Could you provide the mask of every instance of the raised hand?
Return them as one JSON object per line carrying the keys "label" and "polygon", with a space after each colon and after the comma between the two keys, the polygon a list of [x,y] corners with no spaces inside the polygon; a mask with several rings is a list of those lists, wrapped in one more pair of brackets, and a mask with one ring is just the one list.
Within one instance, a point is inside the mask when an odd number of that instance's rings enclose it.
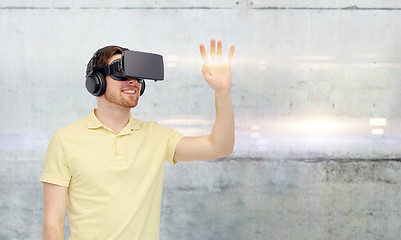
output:
{"label": "raised hand", "polygon": [[216,42],[213,38],[210,43],[210,59],[207,55],[203,44],[200,45],[200,51],[203,62],[202,72],[205,79],[215,92],[226,91],[230,92],[231,84],[231,63],[233,56],[235,47],[232,44],[227,58],[223,60],[222,53],[222,42],[219,40],[217,43],[217,53],[216,50]]}

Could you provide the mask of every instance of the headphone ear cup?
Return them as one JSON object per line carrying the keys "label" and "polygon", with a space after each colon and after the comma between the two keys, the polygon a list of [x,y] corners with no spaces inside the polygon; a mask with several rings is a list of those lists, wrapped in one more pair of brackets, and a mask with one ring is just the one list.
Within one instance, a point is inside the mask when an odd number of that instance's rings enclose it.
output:
{"label": "headphone ear cup", "polygon": [[103,74],[99,72],[94,73],[96,74],[99,80],[99,91],[97,96],[101,96],[106,92],[106,88],[107,84],[106,80]]}
{"label": "headphone ear cup", "polygon": [[95,96],[100,96],[104,94],[106,90],[106,82],[105,78],[102,73],[101,73],[97,71],[89,75],[86,79],[86,84],[85,84],[88,91],[90,93]]}
{"label": "headphone ear cup", "polygon": [[142,80],[141,85],[140,95],[142,95],[144,93],[146,85],[145,84],[145,80]]}
{"label": "headphone ear cup", "polygon": [[87,90],[87,91],[93,95],[94,93],[98,91],[98,84],[97,84],[95,79],[93,75],[94,74],[91,74],[86,77],[85,85]]}

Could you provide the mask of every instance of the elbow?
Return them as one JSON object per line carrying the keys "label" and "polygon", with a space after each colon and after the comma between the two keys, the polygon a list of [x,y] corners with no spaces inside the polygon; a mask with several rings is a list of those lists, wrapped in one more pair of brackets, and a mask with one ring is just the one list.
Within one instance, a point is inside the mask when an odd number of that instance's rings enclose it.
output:
{"label": "elbow", "polygon": [[235,142],[235,141],[234,139],[227,149],[226,156],[231,155],[233,153]]}
{"label": "elbow", "polygon": [[233,153],[234,145],[230,145],[232,146],[227,146],[219,151],[217,158],[221,158],[231,155]]}
{"label": "elbow", "polygon": [[234,150],[233,146],[229,148],[225,151],[224,156],[228,156],[232,154],[233,152],[233,148]]}
{"label": "elbow", "polygon": [[211,155],[206,159],[216,159],[225,157],[232,154],[234,149],[235,141],[234,139],[229,139],[225,138],[227,139],[220,139],[220,141],[215,141],[217,142],[211,141],[211,146],[210,150]]}
{"label": "elbow", "polygon": [[233,151],[232,150],[230,151],[225,151],[218,154],[216,158],[221,158],[231,155]]}

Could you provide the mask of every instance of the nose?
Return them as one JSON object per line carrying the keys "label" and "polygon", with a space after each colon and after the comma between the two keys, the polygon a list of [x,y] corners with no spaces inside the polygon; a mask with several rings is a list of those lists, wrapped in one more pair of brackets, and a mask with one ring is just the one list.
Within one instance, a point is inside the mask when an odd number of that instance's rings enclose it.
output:
{"label": "nose", "polygon": [[138,79],[130,78],[129,80],[128,78],[128,83],[131,84],[135,84],[136,82],[141,83],[142,81],[142,79]]}

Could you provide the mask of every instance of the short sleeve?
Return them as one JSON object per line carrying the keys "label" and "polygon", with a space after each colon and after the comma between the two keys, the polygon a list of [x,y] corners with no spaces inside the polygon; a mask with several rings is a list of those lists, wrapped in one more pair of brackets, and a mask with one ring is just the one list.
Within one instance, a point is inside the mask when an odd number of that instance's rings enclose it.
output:
{"label": "short sleeve", "polygon": [[176,161],[174,161],[174,157],[176,148],[178,143],[184,136],[180,133],[174,130],[170,129],[168,139],[166,153],[166,161],[167,161],[173,164],[176,164]]}
{"label": "short sleeve", "polygon": [[63,186],[68,187],[71,177],[69,166],[66,159],[61,138],[57,131],[53,135],[48,147],[45,159],[42,173],[40,179],[41,182],[45,182]]}

